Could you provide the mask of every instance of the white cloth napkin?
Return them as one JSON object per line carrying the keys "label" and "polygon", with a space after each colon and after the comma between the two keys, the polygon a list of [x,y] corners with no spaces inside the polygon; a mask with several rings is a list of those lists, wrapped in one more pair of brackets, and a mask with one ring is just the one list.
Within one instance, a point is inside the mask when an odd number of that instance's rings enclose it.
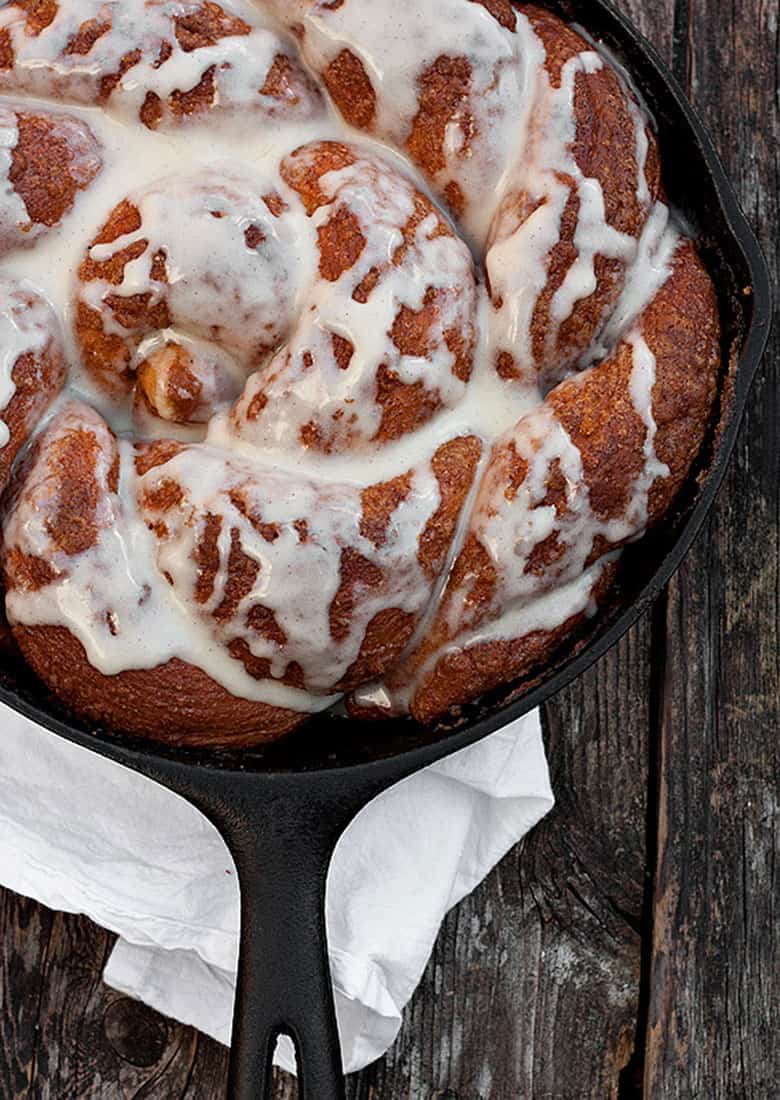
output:
{"label": "white cloth napkin", "polygon": [[[104,975],[108,984],[225,1043],[229,1042],[237,954],[238,890],[233,863],[217,831],[189,804],[149,780],[58,738],[0,705],[0,884],[58,910],[81,913],[120,935]],[[400,783],[371,803],[349,827],[337,849],[328,880],[327,921],[345,1070],[356,1071],[384,1054],[399,1033],[402,1010],[421,978],[444,914],[478,884],[496,863],[553,805],[537,713],[531,714],[480,743]],[[276,1058],[285,1069],[294,1070],[293,1045],[280,1044]]]}

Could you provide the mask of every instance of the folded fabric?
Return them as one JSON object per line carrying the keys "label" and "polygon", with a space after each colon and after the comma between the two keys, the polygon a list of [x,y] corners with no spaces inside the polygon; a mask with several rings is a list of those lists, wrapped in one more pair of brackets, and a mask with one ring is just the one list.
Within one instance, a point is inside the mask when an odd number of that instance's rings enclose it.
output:
{"label": "folded fabric", "polygon": [[[225,1043],[229,1042],[237,956],[238,888],[233,862],[218,832],[195,808],[151,781],[58,738],[4,707],[0,707],[0,884],[55,909],[83,914],[120,935],[104,975],[108,984]],[[398,1035],[402,1010],[420,980],[443,917],[553,805],[538,716],[535,712],[467,749],[415,775],[375,799],[351,825],[339,843],[327,882],[327,918],[332,968],[345,1069],[354,1072],[382,1055]],[[292,1044],[280,1043],[276,1058],[285,1069],[294,1070]]]}

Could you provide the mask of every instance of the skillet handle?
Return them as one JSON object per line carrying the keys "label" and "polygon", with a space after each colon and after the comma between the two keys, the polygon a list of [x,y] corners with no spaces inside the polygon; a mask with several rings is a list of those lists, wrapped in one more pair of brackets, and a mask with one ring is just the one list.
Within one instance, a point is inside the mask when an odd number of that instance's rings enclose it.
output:
{"label": "skillet handle", "polygon": [[220,831],[236,863],[241,896],[240,949],[228,1088],[229,1100],[272,1100],[272,1058],[279,1034],[291,1036],[296,1050],[300,1100],[344,1100],[345,1090],[330,971],[325,920],[325,893],[327,873],[337,842],[351,820],[387,783],[350,784],[342,778],[306,773],[234,775],[219,794],[212,787],[207,796],[196,800]]}
{"label": "skillet handle", "polygon": [[311,834],[303,822],[298,838],[255,836],[231,847],[238,871],[241,894],[241,922],[239,962],[230,1063],[228,1095],[232,1100],[272,1100],[272,1058],[279,1034],[288,1034],[295,1043],[300,1100],[341,1100],[345,1097],[341,1055],[332,990],[325,922],[325,889],[327,872],[336,839]]}

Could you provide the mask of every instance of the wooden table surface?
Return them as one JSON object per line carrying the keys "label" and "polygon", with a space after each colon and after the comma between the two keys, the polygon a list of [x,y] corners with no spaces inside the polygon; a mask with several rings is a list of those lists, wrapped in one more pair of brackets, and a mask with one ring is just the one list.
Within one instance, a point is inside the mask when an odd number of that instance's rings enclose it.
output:
{"label": "wooden table surface", "polygon": [[[547,708],[547,738],[558,804],[556,810],[447,920],[397,1043],[385,1059],[349,1081],[350,1100],[584,1100],[610,1097],[655,1100],[770,1100],[780,1091],[780,876],[778,811],[780,654],[780,492],[780,323],[754,391],[727,481],[711,520],[665,596],[619,646]],[[216,1100],[225,1096],[226,1054],[217,1044],[105,988],[100,978],[113,938],[83,919],[64,916],[0,891],[0,1098],[39,1097],[54,1100]],[[671,63],[709,127],[777,277],[780,234],[779,0],[621,0],[623,6]],[[291,1080],[279,1077],[278,1100],[296,1095]]]}

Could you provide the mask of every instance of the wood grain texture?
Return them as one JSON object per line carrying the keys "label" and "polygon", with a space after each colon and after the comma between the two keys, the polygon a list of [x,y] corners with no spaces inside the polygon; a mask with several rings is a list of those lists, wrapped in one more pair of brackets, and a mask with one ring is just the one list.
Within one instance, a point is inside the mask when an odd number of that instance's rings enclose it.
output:
{"label": "wood grain texture", "polygon": [[[761,370],[724,490],[708,526],[670,588],[666,629],[666,663],[660,731],[661,775],[655,915],[646,1058],[646,1096],[670,1098],[766,1098],[777,1095],[779,1068],[776,1028],[780,991],[780,817],[778,804],[780,769],[779,706],[780,684],[780,325],[776,322],[771,349]],[[726,17],[722,5],[696,3],[685,8],[688,24],[676,26],[677,56],[689,79],[690,96],[710,127],[772,267],[775,287],[780,286],[780,115],[778,111],[778,4],[772,0],[734,0]],[[718,31],[703,36],[696,32],[709,13]],[[727,18],[734,33],[722,33]]]}
{"label": "wood grain texture", "polygon": [[3,934],[0,962],[0,1096],[5,1100],[29,1096],[49,1100],[110,1100],[127,1097],[148,1100],[167,1100],[185,1096],[194,1100],[212,1100],[223,1095],[227,1069],[227,1052],[214,1042],[107,988],[100,978],[115,938],[85,919],[56,913],[5,891],[0,893],[0,924]]}
{"label": "wood grain texture", "polygon": [[549,711],[548,742],[559,805],[540,827],[499,865],[495,873],[446,920],[422,984],[407,1013],[400,1039],[385,1059],[350,1082],[350,1100],[405,1097],[424,1098],[608,1097],[617,1095],[621,1071],[631,1056],[638,1012],[641,947],[638,931],[643,905],[649,706],[648,664],[649,624],[642,625]]}
{"label": "wood grain texture", "polygon": [[[420,988],[409,1007],[399,1039],[386,1058],[348,1082],[349,1100],[667,1100],[768,1100],[776,1095],[780,1064],[771,1011],[780,999],[778,836],[780,622],[780,328],[754,391],[731,471],[711,521],[663,601],[611,654],[547,708],[547,736],[558,804],[553,814],[446,920]],[[0,1098],[219,1100],[225,1095],[226,1053],[218,1045],[105,988],[99,978],[113,938],[90,924],[0,892]],[[778,110],[777,0],[622,0],[622,6],[672,64],[710,126],[745,207],[780,277],[780,114]],[[276,1100],[293,1100],[295,1083],[279,1074]]]}

